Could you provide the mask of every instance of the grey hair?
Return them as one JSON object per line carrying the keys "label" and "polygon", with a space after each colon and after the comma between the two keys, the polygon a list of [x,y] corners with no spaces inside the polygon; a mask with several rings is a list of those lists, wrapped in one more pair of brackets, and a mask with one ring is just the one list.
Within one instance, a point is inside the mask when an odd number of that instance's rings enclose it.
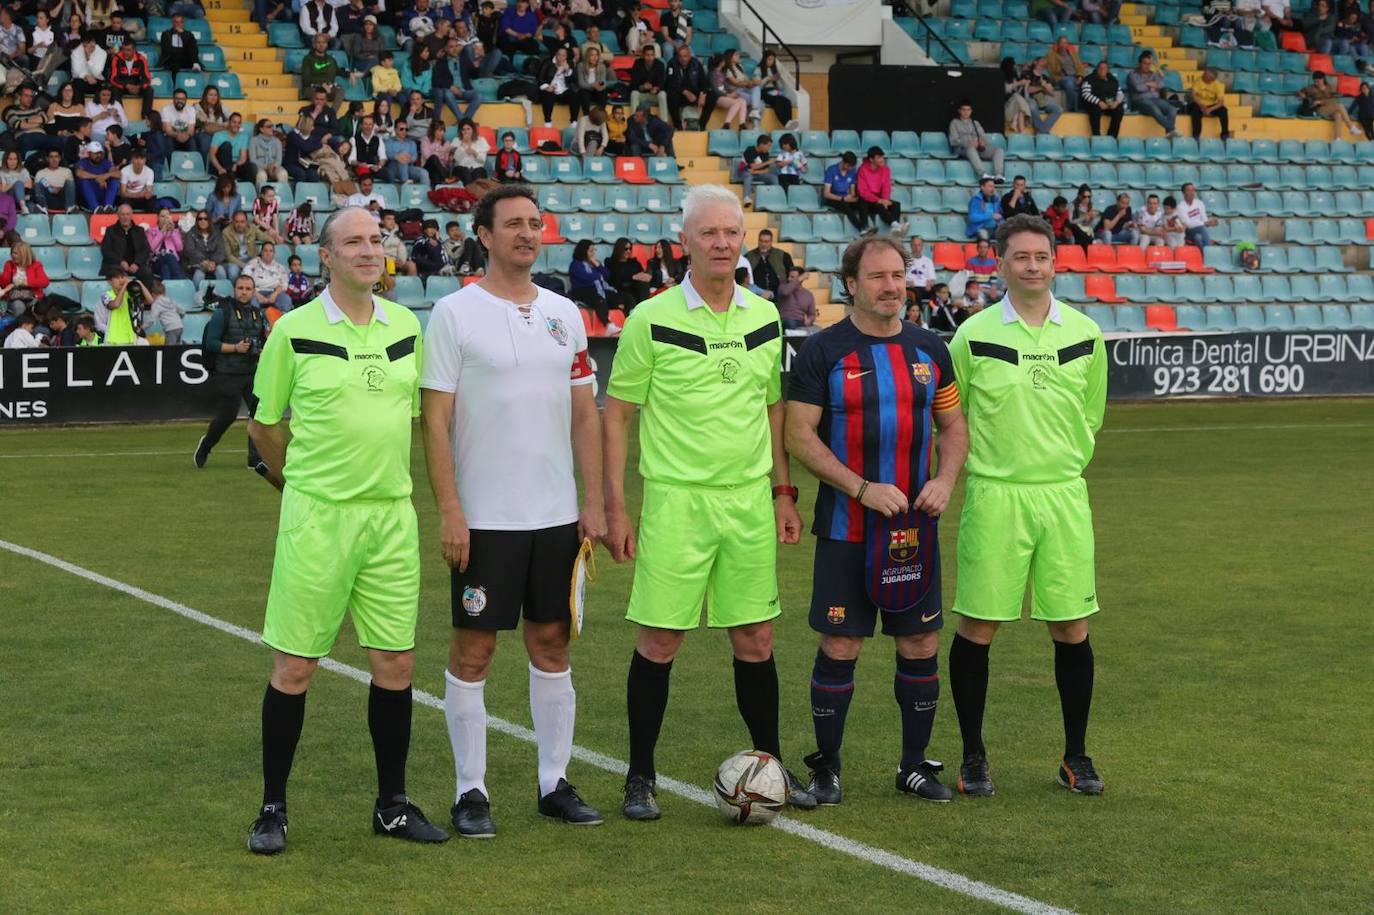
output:
{"label": "grey hair", "polygon": [[329,248],[332,240],[333,228],[336,221],[345,214],[352,212],[360,212],[365,213],[372,219],[371,211],[363,207],[353,206],[339,209],[333,212],[324,222],[318,238],[318,248]]}
{"label": "grey hair", "polygon": [[743,221],[743,209],[739,198],[730,188],[713,184],[704,184],[691,187],[685,195],[682,202],[683,224],[691,223],[698,210],[711,205],[724,205],[733,207],[739,214],[741,222]]}

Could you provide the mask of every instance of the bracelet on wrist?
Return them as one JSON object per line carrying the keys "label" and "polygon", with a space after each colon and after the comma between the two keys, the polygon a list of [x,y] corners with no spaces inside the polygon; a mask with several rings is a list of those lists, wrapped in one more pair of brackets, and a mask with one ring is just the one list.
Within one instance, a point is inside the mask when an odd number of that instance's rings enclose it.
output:
{"label": "bracelet on wrist", "polygon": [[855,496],[855,500],[861,502],[864,494],[869,486],[869,481],[863,480]]}

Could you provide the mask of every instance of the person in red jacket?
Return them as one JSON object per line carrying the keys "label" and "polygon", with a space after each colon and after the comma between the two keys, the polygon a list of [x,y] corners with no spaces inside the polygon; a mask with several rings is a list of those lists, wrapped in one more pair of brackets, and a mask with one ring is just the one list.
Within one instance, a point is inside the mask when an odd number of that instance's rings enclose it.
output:
{"label": "person in red jacket", "polygon": [[877,231],[873,221],[875,216],[880,217],[890,228],[894,234],[904,234],[908,225],[900,220],[901,214],[900,205],[892,199],[892,183],[891,170],[886,164],[884,151],[880,147],[872,146],[858,169],[856,186],[862,218],[869,226],[864,235]]}
{"label": "person in red jacket", "polygon": [[5,302],[10,313],[17,314],[33,309],[43,298],[44,292],[50,281],[42,264],[35,259],[32,247],[24,242],[16,242],[12,247],[11,258],[0,271],[0,300]]}
{"label": "person in red jacket", "polygon": [[111,59],[109,79],[121,99],[136,94],[142,101],[141,118],[147,118],[149,112],[153,111],[153,92],[150,67],[146,56],[139,52],[132,41],[126,41],[121,46],[119,52]]}

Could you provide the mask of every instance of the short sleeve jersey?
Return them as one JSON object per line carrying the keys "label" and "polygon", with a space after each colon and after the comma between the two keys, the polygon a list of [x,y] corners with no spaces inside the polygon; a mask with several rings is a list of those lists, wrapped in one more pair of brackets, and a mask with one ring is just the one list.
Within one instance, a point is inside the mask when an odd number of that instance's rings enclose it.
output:
{"label": "short sleeve jersey", "polygon": [[686,280],[633,308],[621,333],[607,393],[621,401],[642,405],[640,432],[640,474],[648,481],[694,485],[738,485],[766,476],[773,468],[767,407],[781,399],[781,330],[778,312],[772,303],[736,285],[730,307],[723,314],[712,311],[697,294],[689,273]]}
{"label": "short sleeve jersey", "polygon": [[1090,318],[1054,299],[1048,321],[1040,328],[1028,326],[1006,299],[970,317],[958,328],[950,349],[969,425],[970,449],[967,464],[969,474],[1014,483],[1059,483],[1078,478],[1092,458],[1096,435],[1104,420],[1107,383],[1107,363],[1101,330]]}
{"label": "short sleeve jersey", "polygon": [[401,305],[374,297],[374,313],[368,325],[356,326],[341,312],[327,291],[278,319],[264,346],[255,377],[254,392],[260,401],[254,419],[263,424],[277,424],[290,409],[292,437],[287,449],[284,473],[286,484],[315,498],[334,503],[408,498],[412,489],[410,467],[413,417],[419,415],[419,380],[422,362],[421,328],[415,316]]}
{"label": "short sleeve jersey", "polygon": [[842,197],[848,194],[857,180],[857,169],[851,169],[847,173],[842,171],[839,164],[833,164],[825,171],[824,184],[828,186],[835,195]]}
{"label": "short sleeve jersey", "polygon": [[[843,464],[865,479],[895,485],[914,499],[930,477],[933,459],[934,413],[957,409],[961,400],[948,348],[936,334],[905,321],[895,337],[872,337],[861,332],[848,317],[808,338],[793,363],[788,392],[789,399],[823,408],[816,434]],[[858,501],[822,481],[819,487],[813,533],[819,537],[859,543],[865,539],[864,508]]]}
{"label": "short sleeve jersey", "polygon": [[576,522],[579,514],[571,441],[571,388],[595,382],[588,354],[586,332],[576,305],[562,296],[541,288],[527,311],[473,284],[438,300],[427,328],[422,387],[455,395],[452,439],[459,499],[470,528],[492,530],[536,530]]}

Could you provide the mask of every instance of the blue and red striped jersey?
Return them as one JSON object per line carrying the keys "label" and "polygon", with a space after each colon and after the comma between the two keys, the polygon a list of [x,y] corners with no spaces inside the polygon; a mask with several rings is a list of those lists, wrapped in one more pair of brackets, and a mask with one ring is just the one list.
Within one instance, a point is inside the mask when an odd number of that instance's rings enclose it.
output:
{"label": "blue and red striped jersey", "polygon": [[[959,397],[950,355],[944,342],[936,334],[905,321],[899,334],[888,338],[871,337],[859,331],[848,317],[808,338],[793,362],[787,397],[823,408],[817,434],[843,464],[870,481],[897,485],[913,500],[929,478],[933,465],[934,413],[958,407]],[[865,509],[855,499],[821,482],[812,530],[816,536],[851,542],[865,541]]]}

